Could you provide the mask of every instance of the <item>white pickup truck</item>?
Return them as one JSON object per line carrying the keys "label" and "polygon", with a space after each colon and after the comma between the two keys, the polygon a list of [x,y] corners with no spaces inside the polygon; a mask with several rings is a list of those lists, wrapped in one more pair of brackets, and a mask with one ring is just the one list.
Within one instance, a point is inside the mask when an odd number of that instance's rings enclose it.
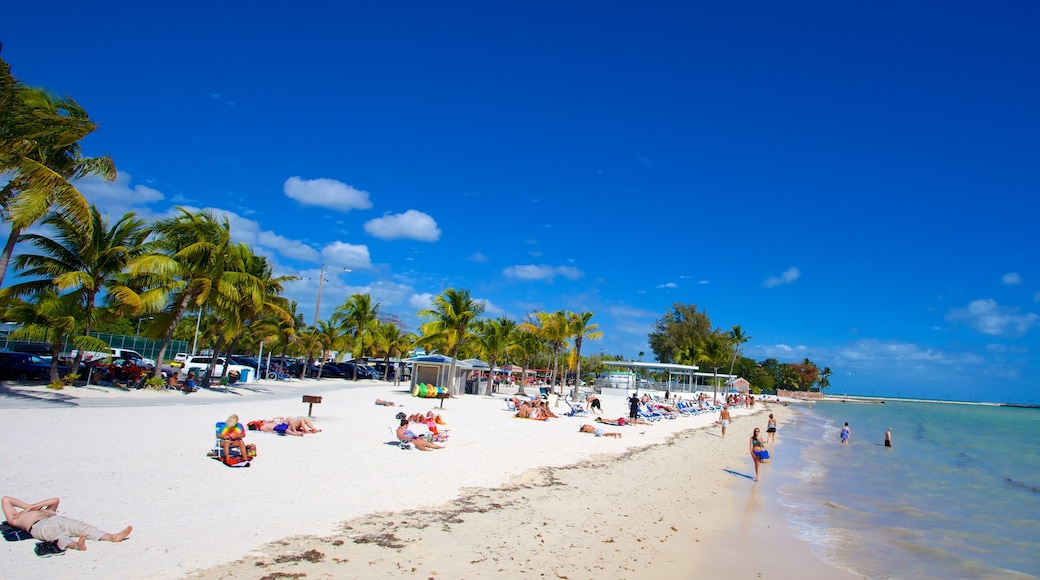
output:
{"label": "white pickup truck", "polygon": [[[143,357],[140,353],[131,349],[117,348],[111,348],[106,352],[84,351],[82,361],[87,362],[92,360],[108,358],[121,358],[133,361],[141,366],[155,366],[155,360]],[[70,352],[68,357],[70,360],[75,358],[78,352],[76,349]]]}
{"label": "white pickup truck", "polygon": [[[211,356],[190,356],[177,371],[180,379],[185,379],[190,371],[194,371],[197,378],[200,377],[208,370],[211,360]],[[237,371],[241,376],[253,372],[253,369],[247,366],[231,364],[228,367],[228,372]],[[214,378],[221,378],[224,369],[225,361],[224,357],[217,357],[214,372]]]}

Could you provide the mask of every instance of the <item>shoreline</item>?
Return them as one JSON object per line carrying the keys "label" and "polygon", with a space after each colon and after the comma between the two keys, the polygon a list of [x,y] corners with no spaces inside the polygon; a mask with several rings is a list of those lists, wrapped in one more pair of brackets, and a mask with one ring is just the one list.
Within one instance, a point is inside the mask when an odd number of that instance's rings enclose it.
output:
{"label": "shoreline", "polygon": [[[724,446],[712,428],[715,413],[660,421],[651,426],[607,427],[624,434],[622,440],[577,433],[577,427],[593,417],[562,417],[545,422],[513,419],[500,396],[469,395],[446,401],[444,410],[434,401],[406,396],[406,385],[367,381],[359,385],[338,380],[275,384],[282,392],[213,395],[212,400],[157,394],[160,404],[136,405],[131,401],[106,400],[95,406],[52,401],[23,406],[8,394],[0,401],[0,421],[28,428],[44,426],[11,445],[1,493],[29,500],[61,496],[63,512],[108,530],[134,524],[131,540],[121,544],[90,542],[88,551],[45,560],[32,555],[30,542],[5,542],[0,558],[4,578],[201,577],[257,577],[258,568],[240,563],[280,547],[290,550],[316,540],[323,562],[297,562],[292,566],[329,566],[337,556],[325,549],[321,538],[345,537],[335,549],[374,549],[373,559],[390,561],[399,552],[446,577],[490,575],[473,569],[493,561],[537,554],[542,539],[551,546],[552,562],[582,560],[570,545],[583,534],[600,539],[588,546],[606,562],[621,553],[619,568],[607,563],[598,573],[625,570],[623,545],[654,550],[656,564],[682,566],[693,545],[727,532],[725,515],[736,505],[725,490],[740,479],[722,470],[749,471],[744,432],[753,420],[745,409],[734,410],[734,422]],[[213,443],[212,425],[234,411],[244,421],[286,413],[306,414],[299,395],[319,392],[325,400],[314,408],[315,422],[325,432],[300,438],[250,432],[246,440],[257,445],[259,456],[250,469],[229,469],[204,456]],[[400,410],[442,412],[451,435],[444,451],[403,451],[389,444],[391,418]],[[475,547],[496,536],[504,539],[484,553],[441,563],[439,556],[459,552],[459,542]],[[391,522],[402,530],[395,537],[419,533],[403,548],[379,547],[380,531]],[[375,570],[368,564],[357,570],[349,563],[334,565],[334,577],[371,576]],[[543,516],[561,524],[543,526],[522,544],[511,529],[537,525]],[[621,397],[603,397],[605,417],[627,414]],[[373,540],[358,544],[346,526],[373,525]],[[400,524],[404,517],[430,521],[419,531]],[[657,513],[686,515],[661,528]],[[375,397],[399,401],[399,408],[373,406]],[[799,563],[799,571],[826,565],[815,558]],[[60,461],[43,461],[67,443],[73,453],[58,453]],[[704,570],[704,559],[718,560],[718,553],[704,553],[694,569]],[[809,547],[787,530],[784,536],[808,552]],[[542,570],[544,559],[536,559],[528,570]],[[512,505],[501,504],[508,495],[520,495]],[[576,569],[572,578],[597,575]],[[644,567],[623,575],[638,578]],[[315,567],[308,577],[327,575]],[[739,557],[740,548],[721,551]],[[507,524],[518,515],[530,520]]]}

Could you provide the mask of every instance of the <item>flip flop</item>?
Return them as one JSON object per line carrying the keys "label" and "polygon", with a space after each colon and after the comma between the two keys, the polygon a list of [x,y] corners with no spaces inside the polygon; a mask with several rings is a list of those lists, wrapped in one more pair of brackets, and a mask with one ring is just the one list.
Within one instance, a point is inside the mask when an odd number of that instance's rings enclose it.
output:
{"label": "flip flop", "polygon": [[42,557],[50,557],[56,555],[64,555],[65,551],[58,547],[56,539],[55,541],[43,542],[37,543],[34,549],[37,556]]}

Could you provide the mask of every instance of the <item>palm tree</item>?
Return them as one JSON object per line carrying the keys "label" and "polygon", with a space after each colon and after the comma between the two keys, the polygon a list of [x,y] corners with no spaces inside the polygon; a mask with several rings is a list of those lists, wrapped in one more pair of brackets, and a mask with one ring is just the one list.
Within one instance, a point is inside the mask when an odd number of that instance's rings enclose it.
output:
{"label": "palm tree", "polygon": [[509,354],[517,360],[521,362],[521,375],[520,386],[517,394],[522,397],[526,396],[525,388],[526,380],[526,371],[529,367],[530,360],[545,350],[545,343],[536,333],[522,328],[522,325],[518,325],[513,343],[509,349]]}
{"label": "palm tree", "polygon": [[[384,355],[384,381],[388,380],[390,369],[390,360],[392,356],[400,358],[411,349],[417,339],[413,333],[403,333],[395,323],[380,323],[374,335],[376,349]],[[395,373],[395,385],[399,379],[399,373]]]}
{"label": "palm tree", "polygon": [[565,345],[567,339],[570,335],[568,318],[563,310],[554,312],[537,312],[530,316],[528,321],[521,324],[521,329],[538,334],[548,345],[552,356],[552,368],[550,384],[554,389],[558,374],[558,355]]}
{"label": "palm tree", "polygon": [[741,345],[748,342],[752,337],[745,334],[740,325],[734,325],[728,335],[728,337],[733,346],[734,351],[729,374],[732,375],[736,360],[738,357],[741,349]]}
{"label": "palm tree", "polygon": [[820,377],[818,381],[818,384],[821,392],[830,386],[829,377],[833,374],[831,369],[828,367],[826,365],[820,373]]}
{"label": "palm tree", "polygon": [[513,342],[517,329],[516,322],[503,317],[491,320],[482,320],[477,323],[475,337],[480,355],[487,359],[490,369],[487,388],[485,394],[490,397],[493,393],[493,380],[494,370],[497,365],[505,356]]}
{"label": "palm tree", "polygon": [[599,330],[599,325],[590,322],[595,313],[591,312],[585,312],[577,313],[569,311],[567,313],[569,332],[570,336],[574,337],[575,379],[574,387],[572,393],[572,400],[577,402],[578,398],[581,370],[581,351],[584,339],[595,340],[603,337],[603,332]]}
{"label": "palm tree", "polygon": [[51,382],[59,382],[58,365],[62,346],[69,337],[76,333],[77,325],[76,315],[81,308],[77,297],[70,295],[60,295],[51,287],[33,295],[33,301],[29,302],[16,300],[7,308],[5,319],[20,324],[21,328],[11,333],[11,338],[44,341],[50,345],[51,353],[51,364],[49,376]]}
{"label": "palm tree", "polygon": [[10,132],[0,140],[7,150],[0,154],[0,174],[10,173],[13,177],[0,191],[0,210],[12,228],[0,258],[0,284],[2,284],[17,241],[23,230],[41,221],[53,207],[69,220],[80,225],[82,233],[89,236],[91,225],[89,204],[71,182],[89,176],[100,176],[109,181],[116,178],[116,169],[110,157],[83,157],[80,142],[97,128],[84,109],[69,97],[56,97],[42,90],[16,85],[15,93],[18,103],[14,110],[22,114],[7,120],[0,132]]}
{"label": "palm tree", "polygon": [[[729,348],[728,341],[721,335],[716,332],[709,335],[704,338],[701,344],[701,360],[716,369],[716,376],[718,367],[724,364],[724,359],[729,357]],[[713,403],[717,396],[717,390],[718,386],[716,378],[713,382]]]}
{"label": "palm tree", "polygon": [[246,254],[243,260],[246,272],[255,276],[260,285],[259,301],[255,296],[243,294],[229,303],[230,309],[228,316],[236,320],[235,329],[221,376],[227,376],[227,371],[230,364],[230,356],[237,352],[239,343],[247,331],[251,331],[255,321],[267,315],[288,324],[293,322],[287,310],[288,302],[282,294],[284,290],[284,283],[297,280],[296,276],[273,276],[273,268],[268,262],[266,257],[254,254],[251,248],[243,247]]}
{"label": "palm tree", "polygon": [[[219,312],[228,312],[234,303],[246,296],[257,310],[262,306],[263,285],[257,277],[247,271],[246,259],[250,254],[242,245],[232,242],[229,222],[226,217],[219,220],[210,212],[192,212],[178,207],[178,215],[156,222],[154,227],[160,252],[143,256],[131,262],[128,267],[128,272],[148,289],[142,295],[144,311],[156,313],[152,326],[163,341],[156,359],[162,360],[169,345],[178,320],[189,308]],[[154,376],[159,377],[162,369],[157,366]]]}
{"label": "palm tree", "polygon": [[455,379],[455,372],[459,347],[471,335],[473,326],[484,311],[484,304],[473,300],[468,290],[457,290],[451,287],[433,299],[432,308],[421,310],[417,315],[431,320],[421,326],[422,341],[441,340],[451,353],[452,361],[449,368],[448,390],[453,395],[459,395]]}
{"label": "palm tree", "polygon": [[[53,231],[51,237],[33,233],[20,235],[19,242],[34,247],[39,253],[24,253],[15,257],[14,266],[20,272],[19,277],[31,278],[30,281],[12,285],[9,290],[12,295],[22,297],[41,292],[52,285],[59,292],[73,292],[81,307],[77,317],[81,327],[81,334],[88,338],[97,319],[99,295],[104,291],[108,303],[119,311],[138,312],[141,302],[138,293],[123,283],[123,274],[128,263],[146,251],[145,241],[150,233],[144,227],[145,221],[128,212],[110,227],[107,217],[102,217],[97,208],[92,206],[88,237],[84,237],[82,227],[61,213],[52,212],[40,224]],[[78,348],[71,368],[78,368],[85,350],[102,350],[108,346],[99,340],[90,347]]]}
{"label": "palm tree", "polygon": [[[353,333],[353,346],[352,355],[357,362],[367,354],[366,338],[372,337],[378,327],[379,303],[373,304],[370,294],[353,294],[342,304],[334,310],[333,319],[337,324]],[[353,368],[353,380],[358,381],[357,366],[356,361]]]}

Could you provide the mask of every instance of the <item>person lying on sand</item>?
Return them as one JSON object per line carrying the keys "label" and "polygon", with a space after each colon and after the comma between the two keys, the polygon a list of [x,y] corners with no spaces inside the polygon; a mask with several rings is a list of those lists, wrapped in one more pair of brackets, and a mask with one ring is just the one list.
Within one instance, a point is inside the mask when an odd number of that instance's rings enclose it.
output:
{"label": "person lying on sand", "polygon": [[288,417],[277,416],[267,420],[254,421],[247,424],[249,429],[256,430],[284,435],[303,436],[302,432],[292,427]]}
{"label": "person lying on sand", "polygon": [[618,426],[622,426],[635,424],[644,425],[652,425],[651,423],[643,420],[620,417],[615,420],[596,417],[595,422]]}
{"label": "person lying on sand", "polygon": [[443,447],[432,442],[426,440],[418,436],[408,428],[409,422],[407,418],[401,419],[400,425],[396,431],[396,435],[399,441],[408,442],[414,445],[417,449],[425,451],[435,449],[443,449]]}
{"label": "person lying on sand", "polygon": [[395,406],[395,403],[391,401],[388,401],[377,398],[375,401],[376,406],[377,405],[384,406]]}
{"label": "person lying on sand", "polygon": [[540,415],[537,407],[531,403],[526,401],[521,403],[515,416],[515,417],[524,419],[545,420],[548,418]]}
{"label": "person lying on sand", "polygon": [[591,433],[598,437],[604,436],[609,437],[621,438],[622,434],[619,432],[607,432],[601,428],[598,428],[592,425],[586,424],[579,427],[579,432],[586,433]]}
{"label": "person lying on sand", "polygon": [[303,417],[287,417],[286,417],[291,429],[295,430],[303,434],[313,434],[321,432],[322,430],[316,428],[309,418]]}
{"label": "person lying on sand", "polygon": [[105,532],[89,524],[56,514],[60,499],[53,498],[30,504],[9,496],[4,496],[0,502],[5,517],[9,525],[27,532],[35,538],[45,542],[55,542],[60,549],[86,550],[86,539],[97,541],[121,542],[129,536],[133,526],[128,526],[121,531],[115,534]]}

